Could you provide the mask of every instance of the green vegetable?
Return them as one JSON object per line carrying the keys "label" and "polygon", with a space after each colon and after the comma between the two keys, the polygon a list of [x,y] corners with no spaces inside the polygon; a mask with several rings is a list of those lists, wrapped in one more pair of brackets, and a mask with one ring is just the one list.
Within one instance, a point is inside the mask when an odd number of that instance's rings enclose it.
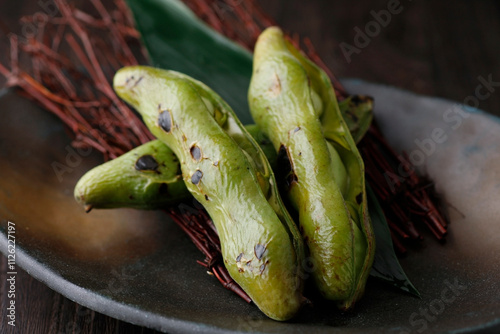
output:
{"label": "green vegetable", "polygon": [[407,292],[417,297],[420,297],[420,293],[410,281],[401,267],[395,254],[390,231],[384,214],[375,194],[368,184],[367,189],[368,205],[376,239],[377,246],[374,261],[370,275],[391,285],[397,288]]}
{"label": "green vegetable", "polygon": [[367,209],[363,162],[347,126],[342,118],[331,83],[325,73],[307,59],[288,42],[284,38],[280,29],[273,27],[265,30],[258,39],[255,49],[253,73],[248,96],[252,115],[257,124],[274,144],[275,149],[288,165],[287,180],[289,198],[299,214],[300,228],[315,264],[313,275],[317,287],[326,298],[338,301],[341,308],[349,309],[362,294],[373,261],[374,249],[374,237]]}
{"label": "green vegetable", "polygon": [[[248,110],[247,92],[252,70],[252,54],[243,50],[239,45],[213,30],[192,13],[188,7],[179,0],[126,0],[133,14],[137,28],[148,52],[151,63],[158,67],[183,72],[204,82],[229,102],[238,117],[244,124],[253,123]],[[390,241],[390,235],[387,230],[387,224],[385,221],[375,226],[377,244],[375,266],[380,259],[379,274],[384,275],[389,279],[394,276],[394,271],[404,273],[396,257]],[[238,73],[238,86],[229,76],[234,77],[234,73]],[[378,254],[382,244],[386,246],[387,252]],[[206,43],[210,43],[210,48],[206,48]],[[411,284],[405,276],[406,284]],[[220,60],[223,55],[224,62]],[[203,57],[198,56],[203,53]],[[380,229],[384,225],[386,228]]]}
{"label": "green vegetable", "polygon": [[[179,162],[172,150],[159,140],[155,140],[138,147],[113,160],[107,162],[92,169],[81,178],[75,187],[75,199],[89,210],[94,209],[120,208],[124,207],[140,209],[161,209],[185,199],[191,196],[183,181]],[[256,125],[246,125],[246,129],[257,142],[268,159],[271,165],[275,165],[277,155],[272,145]]]}
{"label": "green vegetable", "polygon": [[253,124],[249,125],[244,125],[247,131],[254,139],[261,148],[269,162],[270,166],[274,169],[277,163],[277,154],[274,149],[273,145],[270,141],[257,125]]}
{"label": "green vegetable", "polygon": [[370,96],[354,95],[349,97],[338,103],[341,114],[356,144],[359,143],[368,130],[373,119],[373,100]]}
{"label": "green vegetable", "polygon": [[82,204],[89,210],[93,208],[109,208],[128,207],[142,209],[153,209],[174,203],[185,198],[189,195],[180,175],[178,160],[171,149],[159,141],[152,141],[132,150],[121,156],[89,171],[81,178],[75,187],[74,194],[77,201]]}
{"label": "green vegetable", "polygon": [[276,189],[276,183],[269,164],[261,150],[241,124],[227,104],[216,94],[203,84],[180,73],[140,66],[122,68],[114,77],[114,86],[117,94],[138,110],[141,114],[145,123],[153,134],[172,149],[180,161],[183,178],[187,188],[209,213],[218,231],[225,266],[232,277],[248,294],[259,308],[268,316],[277,320],[289,320],[299,309],[303,301],[301,280],[299,275],[303,257],[302,241],[298,232],[282,203]]}
{"label": "green vegetable", "polygon": [[154,66],[181,72],[207,84],[235,109],[239,112],[239,118],[244,125],[252,122],[246,101],[246,95],[251,74],[252,56],[250,52],[210,28],[193,13],[182,1],[174,0],[126,0],[134,14],[136,25],[141,32],[141,36]]}
{"label": "green vegetable", "polygon": [[[155,140],[138,147],[115,159],[95,167],[84,175],[77,184],[74,191],[75,199],[89,210],[93,209],[126,208],[147,209],[161,209],[190,197],[190,193],[185,186],[182,177],[179,162],[172,150],[159,140]],[[277,154],[272,144],[256,124],[244,126],[247,132],[251,135],[261,148],[273,169],[277,166]],[[155,160],[151,168],[145,168],[147,163]],[[344,110],[351,113],[357,106]],[[358,129],[359,125],[353,123],[353,128]],[[347,108],[350,104],[344,104]]]}

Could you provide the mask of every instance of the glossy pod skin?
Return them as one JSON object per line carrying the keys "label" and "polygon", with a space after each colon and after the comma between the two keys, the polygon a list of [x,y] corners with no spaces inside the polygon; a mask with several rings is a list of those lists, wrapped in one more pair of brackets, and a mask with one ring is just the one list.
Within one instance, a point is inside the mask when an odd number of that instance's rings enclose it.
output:
{"label": "glossy pod skin", "polygon": [[245,124],[245,128],[249,134],[253,137],[262,150],[268,161],[274,171],[277,161],[277,153],[274,149],[273,145],[267,137],[261,130],[258,126],[254,124],[246,125]]}
{"label": "glossy pod skin", "polygon": [[286,179],[289,199],[298,212],[300,228],[314,262],[313,275],[317,287],[324,297],[337,301],[341,308],[349,309],[362,294],[373,261],[374,247],[374,237],[367,210],[363,163],[347,126],[342,118],[331,83],[322,70],[302,56],[284,37],[280,29],[272,27],[265,30],[258,39],[255,49],[253,73],[249,93],[250,109],[255,122],[269,138],[281,157],[280,161],[288,163]]}
{"label": "glossy pod skin", "polygon": [[303,252],[300,236],[278,195],[273,175],[268,163],[259,147],[243,127],[230,108],[208,87],[180,73],[140,66],[122,68],[114,77],[114,87],[119,96],[137,109],[141,114],[145,123],[153,134],[172,149],[180,161],[183,178],[188,190],[205,208],[213,220],[219,234],[224,262],[229,274],[248,294],[259,308],[268,316],[277,320],[289,320],[299,309],[303,301],[301,280],[299,275]]}
{"label": "glossy pod skin", "polygon": [[[186,199],[191,196],[183,181],[179,162],[172,150],[159,140],[154,140],[138,147],[114,159],[95,167],[84,175],[75,186],[74,193],[75,199],[88,210],[92,209],[130,208],[141,209],[162,209]],[[247,130],[257,142],[268,159],[271,165],[275,165],[277,156],[271,143],[259,129],[256,125],[245,125]]]}
{"label": "glossy pod skin", "polygon": [[[185,186],[180,168],[180,164],[174,153],[161,140],[155,140],[138,147],[113,160],[108,161],[94,168],[85,174],[77,184],[74,191],[75,199],[87,209],[133,208],[138,209],[162,209],[192,196]],[[354,138],[360,140],[365,133],[367,128],[364,124],[372,118],[372,99],[364,96],[351,96],[338,104],[344,118],[348,117],[351,121],[348,125]],[[261,148],[273,170],[276,168],[278,155],[270,141],[256,124],[245,125],[245,128]],[[155,165],[148,156],[152,157],[156,161],[157,167]]]}
{"label": "glossy pod skin", "polygon": [[[362,231],[362,235],[355,234],[355,247],[354,251],[356,276],[351,294],[348,299],[339,302],[339,307],[345,310],[353,307],[355,302],[361,298],[364,292],[366,283],[374,260],[375,252],[375,236],[369,214],[365,177],[364,162],[357,148],[356,144],[366,132],[372,119],[373,101],[371,97],[361,96],[352,96],[347,110],[357,115],[347,125],[343,118],[351,116],[342,113],[329,77],[326,73],[290,44],[286,42],[288,48],[305,69],[310,80],[312,91],[317,93],[321,103],[321,123],[324,136],[330,146],[335,148],[344,164],[349,177],[349,187],[343,197],[351,215],[359,229]],[[351,136],[350,129],[354,132]]]}
{"label": "glossy pod skin", "polygon": [[74,190],[75,199],[80,203],[85,206],[87,211],[93,208],[101,209],[125,207],[140,209],[154,209],[177,202],[188,197],[189,195],[180,174],[179,162],[173,151],[160,141],[156,140],[142,145],[117,158],[94,168],[85,174],[78,182]]}

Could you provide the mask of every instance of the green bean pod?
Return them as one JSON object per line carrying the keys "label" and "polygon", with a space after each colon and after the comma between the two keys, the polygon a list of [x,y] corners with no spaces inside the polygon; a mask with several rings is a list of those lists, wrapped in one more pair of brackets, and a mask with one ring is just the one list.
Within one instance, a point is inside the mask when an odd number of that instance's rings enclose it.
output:
{"label": "green bean pod", "polygon": [[277,320],[288,320],[297,312],[303,302],[302,291],[302,282],[299,276],[303,253],[302,240],[288,213],[284,208],[276,189],[276,183],[269,164],[261,150],[241,124],[227,104],[215,93],[203,84],[180,73],[141,66],[120,69],[114,77],[114,87],[118,95],[140,112],[146,125],[155,136],[171,148],[179,159],[184,182],[189,191],[208,211],[218,231],[224,263],[230,275],[248,294],[259,308],[268,316]]}
{"label": "green bean pod", "polygon": [[291,202],[298,212],[301,231],[315,265],[313,272],[314,280],[319,290],[326,298],[338,301],[340,308],[349,309],[362,294],[373,261],[374,247],[374,237],[367,210],[363,162],[340,112],[331,83],[325,73],[308,60],[285,39],[280,29],[272,27],[265,30],[258,39],[255,49],[253,73],[249,91],[249,102],[252,115],[256,123],[269,138],[278,152],[282,166],[286,162],[284,170],[287,185],[286,189]]}
{"label": "green bean pod", "polygon": [[261,148],[269,163],[274,171],[277,161],[277,154],[274,149],[273,145],[267,137],[261,130],[258,126],[254,124],[246,125],[244,126],[247,131],[253,138]]}
{"label": "green bean pod", "polygon": [[[131,208],[140,209],[162,209],[186,199],[191,196],[183,181],[179,162],[174,153],[161,140],[155,140],[138,147],[113,160],[108,161],[87,172],[78,182],[74,189],[75,199],[87,209]],[[352,120],[349,126],[353,137],[359,137],[364,134],[363,125],[371,115],[371,98],[352,96],[339,103],[340,111]],[[273,145],[256,124],[244,125],[248,132],[259,145],[274,171],[277,164],[277,153],[274,149]]]}
{"label": "green bean pod", "polygon": [[373,119],[373,100],[371,97],[362,95],[351,95],[338,103],[341,114],[356,144],[362,139],[368,130]]}
{"label": "green bean pod", "polygon": [[107,162],[88,171],[77,183],[74,190],[75,200],[85,206],[87,211],[93,208],[101,209],[127,207],[141,209],[154,209],[172,204],[190,196],[181,177],[179,162],[173,151],[160,141],[156,140],[142,145],[113,160]]}
{"label": "green bean pod", "polygon": [[[191,196],[183,181],[179,162],[172,150],[159,140],[154,140],[130,151],[115,159],[106,162],[94,168],[81,177],[74,190],[75,199],[89,211],[93,209],[127,208],[144,209],[162,209],[186,199]],[[259,129],[256,125],[246,125],[245,127],[259,145],[273,167],[276,163],[277,155],[271,143]]]}

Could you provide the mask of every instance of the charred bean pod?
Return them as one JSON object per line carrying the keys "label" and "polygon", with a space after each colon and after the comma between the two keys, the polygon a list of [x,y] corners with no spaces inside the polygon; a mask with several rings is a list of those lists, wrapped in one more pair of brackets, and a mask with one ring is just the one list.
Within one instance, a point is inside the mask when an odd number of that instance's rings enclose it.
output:
{"label": "charred bean pod", "polygon": [[303,254],[302,243],[297,230],[280,200],[269,163],[260,149],[224,101],[205,85],[180,73],[140,66],[122,68],[114,77],[114,87],[118,95],[140,112],[146,125],[155,136],[171,148],[179,159],[184,182],[189,191],[207,210],[214,222],[220,238],[224,263],[230,275],[248,294],[259,308],[268,316],[277,320],[290,319],[298,310],[303,302],[302,291],[302,282],[299,275]]}
{"label": "charred bean pod", "polygon": [[256,123],[270,139],[282,162],[288,164],[286,191],[291,202],[298,212],[300,228],[314,263],[313,278],[321,293],[327,298],[337,301],[341,308],[349,309],[362,294],[373,261],[374,249],[374,237],[367,209],[364,179],[364,166],[348,127],[343,119],[331,84],[325,73],[306,58],[285,39],[280,29],[272,27],[265,30],[258,39],[255,49],[253,73],[249,93],[250,110]]}
{"label": "charred bean pod", "polygon": [[172,204],[188,197],[189,195],[181,177],[179,162],[173,151],[161,142],[157,140],[142,145],[113,160],[107,162],[88,171],[77,183],[74,190],[75,199],[89,211],[91,208],[103,209],[125,207],[141,209],[154,209]]}
{"label": "charred bean pod", "polygon": [[[95,167],[84,175],[75,186],[74,195],[76,200],[85,207],[87,211],[91,209],[127,208],[144,209],[162,209],[186,199],[191,196],[183,181],[179,162],[172,150],[159,140],[154,140],[136,148],[115,159],[106,162],[101,165]],[[271,164],[275,165],[277,155],[272,145],[256,125],[247,125],[245,127],[259,145]]]}

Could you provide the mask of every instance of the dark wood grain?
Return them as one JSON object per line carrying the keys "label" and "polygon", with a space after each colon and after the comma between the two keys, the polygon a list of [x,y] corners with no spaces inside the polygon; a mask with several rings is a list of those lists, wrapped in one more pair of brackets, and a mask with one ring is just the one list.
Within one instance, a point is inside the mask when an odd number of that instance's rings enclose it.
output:
{"label": "dark wood grain", "polygon": [[18,267],[16,278],[16,327],[8,326],[6,317],[7,299],[7,287],[6,283],[7,263],[6,259],[3,255],[0,260],[0,278],[1,300],[0,304],[1,310],[0,333],[39,334],[99,333],[134,333],[151,334],[159,332],[137,326],[108,317],[77,304],[55,292],[45,285],[39,282],[23,270]]}
{"label": "dark wood grain", "polygon": [[[260,0],[267,13],[288,31],[309,37],[326,63],[339,77],[354,77],[366,80],[400,87],[414,92],[462,101],[469,95],[473,95],[480,76],[486,78],[490,75],[494,81],[500,81],[500,4],[496,1],[469,1],[465,0],[447,1],[401,1],[402,12],[392,16],[389,24],[381,29],[378,35],[371,38],[370,43],[348,62],[339,46],[342,42],[353,45],[357,26],[363,31],[367,23],[373,20],[372,11],[377,12],[387,8],[388,1],[371,1],[367,0],[351,1],[311,0],[306,2],[297,0],[284,0],[266,1]],[[19,269],[16,281],[17,289],[17,326],[15,330],[6,324],[7,280],[6,259],[2,256],[0,263],[0,333],[156,333],[154,331],[122,322],[87,309],[67,299],[34,279],[27,273]],[[0,5],[0,30],[5,34],[11,31],[19,33],[21,28],[16,21],[22,15],[40,10],[36,1],[2,1]],[[500,86],[490,97],[481,102],[480,108],[500,116]],[[5,36],[0,37],[0,60],[5,61],[7,47]]]}

